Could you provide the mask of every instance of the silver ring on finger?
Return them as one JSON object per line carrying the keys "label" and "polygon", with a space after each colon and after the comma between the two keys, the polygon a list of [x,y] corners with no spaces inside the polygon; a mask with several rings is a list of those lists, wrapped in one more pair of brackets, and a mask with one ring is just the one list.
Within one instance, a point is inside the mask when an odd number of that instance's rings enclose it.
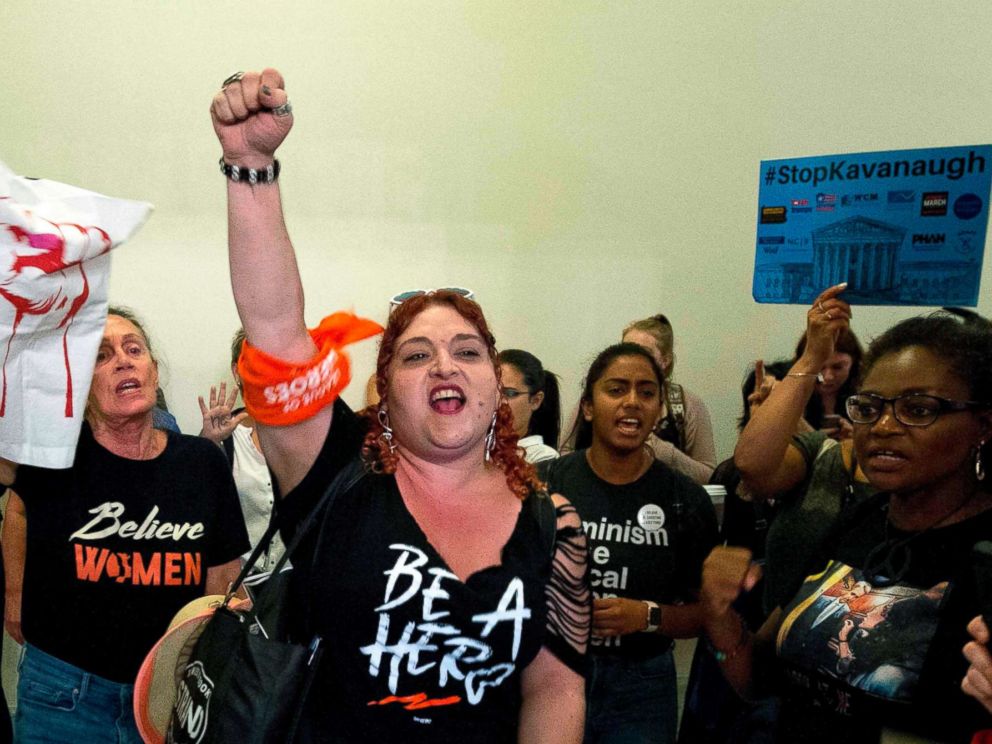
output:
{"label": "silver ring on finger", "polygon": [[277,117],[283,117],[287,116],[291,114],[293,110],[291,103],[287,99],[287,102],[279,106],[272,109],[272,113]]}
{"label": "silver ring on finger", "polygon": [[223,89],[232,84],[241,80],[245,75],[244,71],[237,71],[226,78],[223,82],[221,88]]}
{"label": "silver ring on finger", "polygon": [[824,313],[828,320],[832,320],[832,316],[829,310]]}

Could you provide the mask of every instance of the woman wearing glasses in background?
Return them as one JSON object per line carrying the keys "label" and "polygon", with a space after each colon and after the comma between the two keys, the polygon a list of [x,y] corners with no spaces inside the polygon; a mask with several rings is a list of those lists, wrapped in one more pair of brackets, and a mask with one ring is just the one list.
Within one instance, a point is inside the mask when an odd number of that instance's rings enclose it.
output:
{"label": "woman wearing glasses in background", "polygon": [[[808,573],[754,637],[744,629],[730,603],[755,580],[748,550],[718,547],[704,565],[702,597],[707,635],[728,679],[746,696],[757,695],[772,678],[782,699],[777,741],[878,742],[884,729],[900,730],[938,742],[967,742],[974,731],[988,726],[988,713],[960,688],[968,664],[959,651],[967,639],[966,626],[979,610],[970,556],[973,544],[992,535],[992,491],[985,476],[992,436],[992,326],[980,318],[943,312],[902,321],[874,341],[867,352],[859,392],[845,402],[853,424],[853,452],[875,495],[845,507],[820,543],[809,545]],[[773,431],[799,407],[821,359],[801,359],[752,417],[758,431]],[[809,313],[810,347],[829,353],[831,336],[845,328],[851,311],[834,287],[820,296]],[[804,479],[809,465],[791,443],[775,472],[764,474],[765,482],[784,489]],[[779,674],[767,674],[771,663]],[[745,451],[759,443],[747,441]]]}
{"label": "woman wearing glasses in background", "polygon": [[[336,476],[360,457],[370,472],[338,498],[321,528],[294,557],[294,604],[327,646],[303,712],[301,741],[456,742],[579,742],[584,712],[583,672],[590,617],[585,544],[578,516],[564,498],[543,496],[534,469],[519,456],[507,406],[501,395],[494,340],[478,305],[459,290],[422,291],[396,296],[379,349],[375,382],[380,402],[360,418],[333,394],[348,381],[339,346],[368,334],[367,324],[342,313],[325,320],[315,333],[304,328],[302,286],[282,215],[274,153],[293,125],[281,75],[273,69],[230,77],[210,108],[227,170],[230,262],[234,296],[247,336],[239,367],[246,401],[282,499],[278,513],[287,539]],[[273,377],[287,369],[292,381],[281,387]]]}
{"label": "woman wearing glasses in background", "polygon": [[525,460],[531,464],[559,457],[558,452],[547,443],[558,443],[561,421],[559,388],[557,376],[543,368],[541,361],[529,352],[518,349],[507,349],[500,352],[498,358],[501,374],[502,391],[512,413],[514,433],[519,437],[518,445],[524,452]]}

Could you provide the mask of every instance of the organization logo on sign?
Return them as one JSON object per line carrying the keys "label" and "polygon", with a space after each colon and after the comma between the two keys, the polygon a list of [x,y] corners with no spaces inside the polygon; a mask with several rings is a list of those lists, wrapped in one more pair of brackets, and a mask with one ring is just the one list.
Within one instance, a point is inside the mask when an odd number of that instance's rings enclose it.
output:
{"label": "organization logo on sign", "polygon": [[957,252],[964,255],[968,255],[974,253],[979,242],[979,236],[977,231],[973,230],[959,231],[957,237],[958,243],[956,248]]}
{"label": "organization logo on sign", "polygon": [[946,237],[944,233],[931,233],[927,234],[913,234],[912,239],[912,245],[942,245],[945,243]]}
{"label": "organization logo on sign", "polygon": [[948,191],[942,191],[940,192],[924,192],[922,198],[920,216],[946,216],[948,203]]}
{"label": "organization logo on sign", "polygon": [[957,197],[953,206],[953,210],[956,217],[963,220],[969,220],[981,213],[983,206],[982,200],[978,195],[971,193],[966,193]]}
{"label": "organization logo on sign", "polygon": [[823,212],[834,211],[836,204],[837,198],[835,194],[825,193],[818,193],[816,196],[816,210]]}
{"label": "organization logo on sign", "polygon": [[912,208],[915,202],[916,194],[915,190],[891,190],[887,192],[887,208],[893,210],[908,210]]}
{"label": "organization logo on sign", "polygon": [[778,224],[786,222],[786,206],[762,206],[760,216],[760,224]]}
{"label": "organization logo on sign", "polygon": [[853,206],[877,202],[878,200],[878,193],[858,193],[856,194],[847,194],[842,196],[841,201],[842,206]]}

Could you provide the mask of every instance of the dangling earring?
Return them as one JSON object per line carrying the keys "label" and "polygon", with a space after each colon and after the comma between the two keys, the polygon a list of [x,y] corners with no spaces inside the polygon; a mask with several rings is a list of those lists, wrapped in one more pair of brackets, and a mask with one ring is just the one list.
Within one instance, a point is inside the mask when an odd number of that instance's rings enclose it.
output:
{"label": "dangling earring", "polygon": [[975,476],[978,481],[983,481],[985,477],[985,472],[983,463],[981,457],[981,451],[985,444],[985,442],[981,442],[976,449],[975,462]]}
{"label": "dangling earring", "polygon": [[490,462],[493,450],[494,450],[496,441],[496,425],[498,412],[497,408],[493,414],[491,422],[485,440],[485,452],[484,456],[485,462]]}
{"label": "dangling earring", "polygon": [[393,431],[389,425],[388,413],[384,408],[379,408],[377,414],[378,421],[383,428],[383,431],[378,438],[385,443],[391,454],[395,452],[397,446],[393,440]]}

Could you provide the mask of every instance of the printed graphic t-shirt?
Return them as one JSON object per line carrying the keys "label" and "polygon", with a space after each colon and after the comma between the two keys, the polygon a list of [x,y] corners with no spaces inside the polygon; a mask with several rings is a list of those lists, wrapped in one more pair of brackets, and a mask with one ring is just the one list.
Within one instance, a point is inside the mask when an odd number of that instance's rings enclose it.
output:
{"label": "printed graphic t-shirt", "polygon": [[[576,651],[588,635],[588,595],[583,581],[572,583],[557,571],[565,551],[584,573],[585,549],[578,527],[561,529],[561,509],[552,557],[553,515],[545,533],[538,522],[539,496],[533,495],[522,503],[516,525],[502,552],[502,563],[476,572],[462,582],[449,569],[406,508],[393,475],[366,474],[358,484],[338,498],[321,527],[312,531],[293,555],[292,605],[300,641],[319,634],[325,649],[304,710],[300,738],[307,742],[515,742],[521,700],[519,676],[543,646],[581,673],[585,659]],[[278,518],[288,545],[297,526],[338,472],[356,457],[363,436],[364,424],[338,399],[326,442],[313,467],[298,487],[279,503]]]}
{"label": "printed graphic t-shirt", "polygon": [[[989,722],[982,706],[959,690],[967,665],[960,651],[967,640],[966,623],[980,612],[969,553],[974,543],[992,534],[992,511],[914,537],[886,525],[885,495],[879,495],[852,511],[826,545],[823,570],[807,578],[791,603],[786,607],[776,643],[783,679],[783,705],[777,741],[879,742],[881,726],[910,732],[938,742],[969,742],[971,734]],[[910,539],[891,553],[891,569],[877,567],[891,551],[875,547]],[[883,577],[896,575],[904,564],[907,569],[901,578],[890,585]]]}
{"label": "printed graphic t-shirt", "polygon": [[97,443],[88,424],[84,424],[72,469],[57,470],[20,466],[13,489],[25,503],[27,522],[27,546],[22,605],[22,627],[26,640],[49,654],[92,673],[117,682],[132,683],[147,652],[161,636],[181,606],[204,593],[207,569],[236,559],[249,544],[231,474],[222,452],[205,439],[168,432],[167,448],[153,460],[135,460],[119,457]]}
{"label": "printed graphic t-shirt", "polygon": [[[565,495],[579,512],[590,547],[590,583],[595,598],[623,597],[666,604],[694,601],[694,595],[699,586],[702,562],[717,542],[717,521],[712,503],[702,487],[657,461],[637,481],[622,485],[611,484],[599,478],[588,464],[585,449],[541,465],[539,471],[548,484],[549,492]],[[590,649],[592,653],[618,655],[630,658],[644,658],[664,652],[671,646],[671,639],[656,633],[633,633],[624,636],[592,639]]]}

